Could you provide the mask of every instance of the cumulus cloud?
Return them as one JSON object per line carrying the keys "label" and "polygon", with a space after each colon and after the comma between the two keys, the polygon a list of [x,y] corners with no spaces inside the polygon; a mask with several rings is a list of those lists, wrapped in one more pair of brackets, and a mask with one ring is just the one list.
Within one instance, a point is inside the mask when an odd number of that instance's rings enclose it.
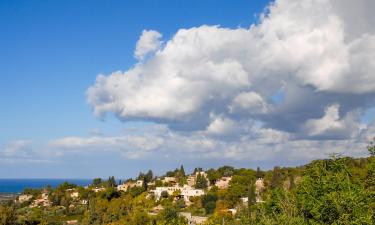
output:
{"label": "cumulus cloud", "polygon": [[207,135],[208,134],[217,135],[227,135],[237,131],[239,128],[234,121],[230,120],[232,119],[225,118],[221,116],[211,115],[212,120],[210,124],[208,126],[206,130]]}
{"label": "cumulus cloud", "polygon": [[102,136],[80,137],[68,137],[52,140],[49,143],[49,147],[58,150],[64,150],[60,153],[64,154],[68,151],[73,152],[79,152],[102,151],[114,151],[119,152],[123,155],[129,158],[137,158],[144,155],[148,152],[156,149],[164,143],[164,139],[161,137],[145,133],[147,134],[141,136],[133,135],[109,136]]}
{"label": "cumulus cloud", "polygon": [[361,128],[361,124],[355,120],[356,118],[355,113],[348,113],[344,119],[340,119],[339,110],[340,106],[336,104],[326,108],[325,113],[323,117],[318,119],[310,119],[306,122],[305,127],[308,135],[313,136],[331,136],[335,137],[348,138],[354,135],[359,133]]}
{"label": "cumulus cloud", "polygon": [[232,104],[229,105],[229,112],[231,113],[244,111],[250,113],[267,113],[269,109],[269,107],[265,100],[258,93],[254,92],[243,92],[238,95],[233,99]]}
{"label": "cumulus cloud", "polygon": [[158,32],[153,30],[143,30],[143,31],[136,45],[136,49],[134,53],[134,56],[139,60],[143,60],[146,55],[155,51],[159,49],[162,43],[161,39],[162,35]]}
{"label": "cumulus cloud", "polygon": [[0,162],[7,163],[48,163],[52,162],[50,156],[52,155],[45,151],[36,151],[33,145],[33,142],[29,140],[17,140],[0,146]]}
{"label": "cumulus cloud", "polygon": [[2,148],[1,149],[0,153],[5,157],[15,157],[13,156],[22,157],[28,157],[32,155],[33,155],[33,150],[31,146],[31,141],[27,140],[16,140],[18,141],[14,141],[6,145]]}
{"label": "cumulus cloud", "polygon": [[[214,151],[210,148],[203,147],[212,155],[240,156],[246,153],[250,155],[258,149],[266,150],[271,145],[277,146],[270,152],[285,152],[284,148],[304,156],[295,149],[299,148],[314,152],[324,146],[331,150],[335,143],[344,143],[350,149],[361,144],[360,140],[371,127],[360,122],[360,116],[374,105],[375,95],[375,27],[375,17],[371,11],[375,3],[371,1],[308,0],[304,1],[278,0],[269,5],[267,12],[261,16],[258,23],[246,28],[228,28],[206,25],[178,30],[171,39],[161,42],[161,34],[156,31],[144,31],[136,45],[135,57],[140,61],[126,71],[118,71],[108,75],[99,75],[94,85],[87,90],[87,100],[96,115],[103,116],[107,113],[113,113],[122,121],[143,120],[167,125],[169,132],[174,134],[173,138],[169,136],[161,145],[167,149],[171,146],[169,139],[190,143],[186,139],[210,140],[211,145],[220,150]],[[283,96],[281,102],[274,102],[273,97],[279,94],[281,89]],[[236,138],[222,139],[235,133]]]}

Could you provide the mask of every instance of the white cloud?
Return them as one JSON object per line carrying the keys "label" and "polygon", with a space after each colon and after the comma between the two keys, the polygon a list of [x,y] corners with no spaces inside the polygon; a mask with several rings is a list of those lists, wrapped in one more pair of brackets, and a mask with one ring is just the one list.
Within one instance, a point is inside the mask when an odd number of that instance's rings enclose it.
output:
{"label": "white cloud", "polygon": [[211,122],[208,126],[206,130],[207,135],[208,134],[215,135],[229,135],[239,130],[239,128],[236,124],[235,122],[230,119],[224,117],[211,114],[210,118],[211,117],[212,118]]}
{"label": "white cloud", "polygon": [[[321,0],[296,1],[279,0],[269,6],[269,13],[262,16],[260,23],[247,29],[241,28],[232,29],[215,26],[203,26],[179,30],[162,48],[159,40],[161,35],[155,31],[144,31],[137,44],[136,55],[142,56],[144,52],[158,51],[146,61],[124,72],[115,72],[109,76],[99,75],[95,84],[87,91],[87,98],[97,116],[113,111],[121,120],[130,120],[135,118],[149,120],[169,124],[170,128],[204,130],[211,121],[209,114],[214,113],[235,120],[247,117],[264,122],[267,126],[278,129],[297,132],[303,132],[298,124],[304,123],[321,115],[321,106],[311,112],[311,106],[302,103],[314,99],[314,104],[326,106],[336,103],[347,106],[343,108],[343,114],[368,107],[370,101],[368,96],[375,94],[375,77],[372,73],[375,69],[373,60],[375,52],[375,29],[353,31],[347,24],[348,20],[345,15],[337,12],[344,7],[335,1]],[[275,105],[269,99],[282,88],[287,93],[294,91],[293,96],[285,94],[285,104]],[[298,119],[292,120],[288,117],[299,112]],[[280,117],[279,121],[285,121],[283,126],[279,125],[275,117]],[[292,128],[284,127],[287,121]],[[361,0],[364,7],[369,3]],[[345,2],[344,5],[351,6],[350,2]],[[353,102],[348,102],[348,95]],[[360,7],[356,10],[367,10]]]}
{"label": "white cloud", "polygon": [[349,138],[353,135],[358,135],[358,134],[363,126],[355,119],[357,118],[355,113],[348,113],[345,118],[341,119],[339,113],[340,106],[336,104],[330,106],[326,108],[325,113],[323,117],[318,119],[310,119],[306,122],[305,127],[308,135],[313,136],[317,136],[321,135],[345,138]]}
{"label": "white cloud", "polygon": [[83,153],[95,151],[104,151],[119,152],[126,157],[135,158],[143,156],[148,152],[152,151],[160,147],[164,143],[164,139],[161,137],[146,133],[145,135],[131,135],[109,136],[102,136],[80,137],[68,137],[52,140],[48,143],[49,147],[55,149],[61,153],[62,155],[68,152],[74,152]]}
{"label": "white cloud", "polygon": [[41,150],[43,149],[36,150],[34,146],[32,141],[28,140],[16,140],[1,146],[0,147],[0,162],[9,164],[20,163],[49,163],[53,162],[53,158],[55,154],[50,152],[47,150]]}
{"label": "white cloud", "polygon": [[[97,116],[102,116],[108,113],[113,113],[121,120],[145,120],[167,125],[167,131],[158,150],[173,151],[173,147],[177,147],[188,152],[197,151],[208,157],[216,156],[241,159],[248,157],[262,158],[266,157],[285,158],[289,153],[291,158],[313,158],[324,155],[329,151],[338,151],[335,144],[341,144],[356,155],[356,147],[362,146],[372,127],[359,123],[361,114],[374,105],[375,89],[375,27],[375,17],[372,12],[373,1],[362,0],[358,1],[318,0],[295,1],[291,0],[277,0],[269,6],[268,13],[261,16],[259,23],[248,28],[227,28],[206,25],[178,30],[174,36],[162,44],[160,40],[161,34],[155,31],[144,31],[137,44],[135,56],[141,61],[126,71],[118,71],[108,75],[99,75],[94,85],[87,90],[87,99]],[[282,101],[276,102],[272,100],[274,96],[279,94],[281,89],[283,93]],[[144,56],[153,53],[145,61]]]}
{"label": "white cloud", "polygon": [[13,156],[22,157],[27,157],[33,154],[33,151],[31,147],[31,141],[27,140],[17,140],[6,145],[2,148],[0,150],[0,154],[4,156],[5,157],[15,157]]}
{"label": "white cloud", "polygon": [[162,43],[161,39],[162,35],[158,32],[153,30],[143,30],[141,36],[136,45],[136,49],[134,55],[138,60],[143,60],[146,55],[159,49]]}
{"label": "white cloud", "polygon": [[255,114],[260,113],[267,113],[269,109],[268,105],[262,97],[258,93],[252,92],[243,92],[236,96],[233,100],[231,105],[229,105],[229,110],[231,113],[244,111],[250,114],[253,113]]}

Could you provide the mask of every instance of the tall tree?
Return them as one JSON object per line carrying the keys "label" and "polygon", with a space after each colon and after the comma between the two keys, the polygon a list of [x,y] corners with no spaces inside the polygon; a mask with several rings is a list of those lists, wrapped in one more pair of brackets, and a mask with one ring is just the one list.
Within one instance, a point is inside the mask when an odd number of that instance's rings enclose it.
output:
{"label": "tall tree", "polygon": [[98,186],[102,184],[102,179],[100,178],[94,178],[92,182],[93,187],[94,186]]}
{"label": "tall tree", "polygon": [[154,177],[153,178],[153,174],[152,170],[148,170],[148,171],[145,176],[146,178],[146,182],[151,182],[152,181]]}
{"label": "tall tree", "polygon": [[363,182],[358,182],[356,177],[353,177],[346,163],[345,158],[333,158],[333,159],[314,162],[306,168],[305,174],[301,182],[296,189],[300,209],[309,224],[373,224],[371,213],[372,213],[371,204],[374,200],[367,193]]}
{"label": "tall tree", "polygon": [[143,179],[145,176],[146,175],[142,172],[140,172],[137,178],[137,180],[143,180]]}
{"label": "tall tree", "polygon": [[181,171],[179,171],[181,176],[184,177],[186,176],[185,171],[183,165],[181,165],[180,170]]}
{"label": "tall tree", "polygon": [[256,176],[259,180],[259,178],[263,178],[263,171],[261,170],[259,166],[258,165],[256,173]]}
{"label": "tall tree", "polygon": [[194,174],[197,174],[195,173],[200,172],[204,170],[200,167],[198,167],[194,169]]}
{"label": "tall tree", "polygon": [[282,181],[281,173],[280,169],[281,168],[276,166],[275,168],[274,166],[272,177],[270,183],[270,187],[272,188],[276,188],[280,186]]}
{"label": "tall tree", "polygon": [[116,181],[114,177],[115,176],[110,176],[108,179],[107,183],[108,187],[116,187]]}
{"label": "tall tree", "polygon": [[144,190],[147,190],[148,186],[147,187],[147,182],[148,184],[147,179],[145,175],[142,180],[143,182],[142,181],[142,186]]}
{"label": "tall tree", "polygon": [[256,200],[256,196],[255,181],[252,181],[249,186],[248,193],[248,204],[249,210],[254,204],[255,206]]}
{"label": "tall tree", "polygon": [[290,174],[289,182],[290,182],[289,186],[289,190],[291,190],[295,188],[295,182],[294,175],[292,174]]}
{"label": "tall tree", "polygon": [[375,156],[375,138],[374,136],[373,141],[371,141],[367,147],[367,149],[369,152],[370,156]]}
{"label": "tall tree", "polygon": [[11,225],[16,224],[16,214],[15,210],[13,206],[10,206],[0,205],[0,224],[3,225]]}
{"label": "tall tree", "polygon": [[207,179],[199,173],[198,174],[196,178],[196,182],[195,187],[199,189],[203,189],[207,188]]}

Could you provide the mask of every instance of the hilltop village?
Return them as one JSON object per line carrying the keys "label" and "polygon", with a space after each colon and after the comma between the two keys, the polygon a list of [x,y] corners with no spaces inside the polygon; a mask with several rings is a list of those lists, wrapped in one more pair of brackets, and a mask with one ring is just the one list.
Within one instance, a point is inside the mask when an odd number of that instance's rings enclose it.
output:
{"label": "hilltop village", "polygon": [[[235,170],[233,167],[226,166],[219,169],[222,173],[212,170],[208,171],[208,173],[200,168],[196,168],[192,174],[186,176],[182,165],[181,168],[168,173],[164,176],[160,177],[154,177],[151,170],[145,174],[141,173],[137,179],[129,179],[116,185],[115,177],[110,177],[107,181],[103,181],[99,178],[93,180],[92,184],[83,188],[67,183],[63,184],[56,189],[65,192],[65,197],[72,202],[68,207],[70,209],[89,204],[89,199],[88,197],[90,192],[100,195],[115,191],[119,193],[140,192],[146,193],[146,198],[160,204],[158,204],[147,212],[151,216],[155,216],[164,209],[162,202],[166,199],[171,199],[173,203],[179,203],[182,208],[187,208],[192,205],[196,204],[197,200],[211,191],[227,190],[230,186]],[[35,190],[25,190],[23,194],[19,195],[15,203],[27,205],[31,208],[42,208],[51,207],[57,204],[56,194],[49,188],[45,188],[39,192]],[[261,194],[264,189],[263,173],[258,168],[257,177],[253,182],[255,189],[254,196],[257,203],[262,202]],[[178,214],[187,220],[189,224],[202,224],[207,221],[208,216],[197,216],[188,211],[182,211]],[[239,203],[232,208],[224,208],[220,211],[234,216],[239,208],[248,205],[249,197],[245,194],[238,197]],[[78,220],[69,220],[65,223],[72,224],[78,223]],[[211,209],[206,207],[207,212]],[[66,207],[60,206],[64,209]]]}
{"label": "hilltop village", "polygon": [[105,180],[98,178],[94,179],[90,185],[84,187],[66,182],[55,188],[47,187],[40,189],[25,189],[16,200],[0,205],[0,224],[56,224],[92,224],[96,225],[103,224],[118,225],[122,224],[139,225],[180,225],[253,224],[353,224],[375,224],[375,157],[372,152],[370,157],[356,159],[345,157],[314,161],[304,166],[298,167],[275,167],[271,170],[266,171],[226,166],[215,169],[204,170],[196,167],[192,173],[186,174],[183,166],[159,177],[155,176],[151,170],[145,173],[141,173],[134,179],[120,181],[111,176]]}

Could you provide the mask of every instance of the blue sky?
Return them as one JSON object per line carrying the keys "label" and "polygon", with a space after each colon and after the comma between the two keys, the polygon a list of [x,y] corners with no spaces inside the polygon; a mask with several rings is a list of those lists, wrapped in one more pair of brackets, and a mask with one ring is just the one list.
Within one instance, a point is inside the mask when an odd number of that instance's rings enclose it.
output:
{"label": "blue sky", "polygon": [[88,104],[86,104],[85,93],[88,87],[92,84],[99,73],[107,74],[113,71],[129,69],[135,61],[133,54],[136,42],[143,29],[155,29],[163,33],[165,37],[172,36],[179,28],[187,28],[204,24],[217,25],[228,27],[249,26],[255,18],[255,14],[261,12],[267,1],[240,1],[235,4],[225,1],[117,1],[110,2],[96,1],[40,1],[36,2],[24,1],[0,1],[1,50],[0,55],[1,66],[0,99],[4,108],[0,113],[1,141],[24,139],[36,139],[41,140],[68,135],[86,135],[91,129],[100,128],[110,132],[121,129],[122,124],[109,118],[103,122],[94,117]]}
{"label": "blue sky", "polygon": [[[364,146],[373,135],[375,79],[371,57],[374,53],[374,18],[365,8],[371,8],[371,1],[361,0],[355,5],[349,1],[340,2],[316,1],[306,4],[285,0],[279,0],[272,4],[268,1],[208,1],[0,1],[0,158],[0,177],[60,177],[79,178],[114,175],[122,178],[135,175],[141,170],[154,169],[158,174],[184,164],[189,169],[199,166],[207,168],[227,164],[238,166],[270,168],[275,165],[299,165],[313,159],[325,157],[333,151],[351,156],[365,156]],[[145,51],[139,58],[134,57],[136,50]],[[262,16],[267,6],[271,9]]]}

